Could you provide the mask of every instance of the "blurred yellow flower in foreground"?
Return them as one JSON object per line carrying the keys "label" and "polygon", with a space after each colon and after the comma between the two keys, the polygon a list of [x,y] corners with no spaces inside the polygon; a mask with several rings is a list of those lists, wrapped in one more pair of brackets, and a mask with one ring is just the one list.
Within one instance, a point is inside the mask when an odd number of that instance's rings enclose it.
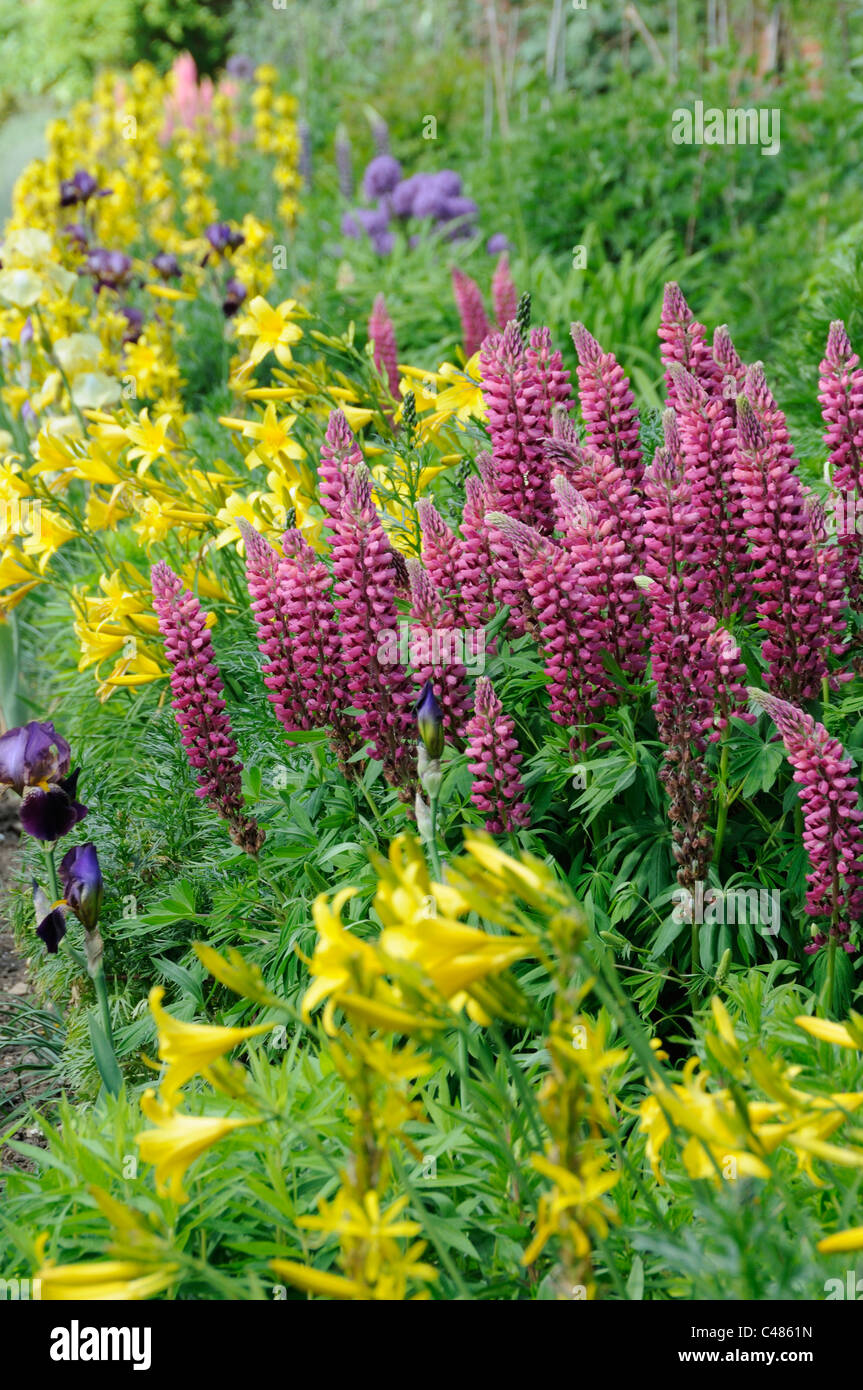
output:
{"label": "blurred yellow flower in foreground", "polygon": [[170,1195],[177,1203],[187,1200],[182,1180],[190,1165],[213,1145],[237,1129],[262,1122],[256,1118],[247,1119],[218,1116],[193,1116],[175,1112],[169,1104],[159,1100],[153,1090],[147,1090],[141,1100],[141,1109],[157,1128],[140,1132],[135,1138],[142,1160],[155,1166],[157,1191],[161,1195]]}
{"label": "blurred yellow flower in foreground", "polygon": [[221,1027],[180,1021],[162,1009],[161,1002],[165,992],[163,987],[157,986],[150,990],[149,1004],[158,1028],[158,1056],[168,1066],[160,1084],[160,1092],[165,1102],[170,1102],[182,1086],[193,1076],[199,1073],[212,1082],[209,1070],[210,1064],[245,1040],[271,1031],[273,1025],[265,1023],[248,1027]]}
{"label": "blurred yellow flower in foreground", "polygon": [[[34,1280],[39,1282],[41,1299],[52,1301],[136,1301],[146,1299],[170,1287],[176,1282],[178,1266],[171,1264],[155,1265],[131,1259],[110,1259],[57,1265],[49,1260],[41,1264],[34,1275]],[[42,1261],[49,1234],[43,1233],[36,1240],[37,1257]]]}

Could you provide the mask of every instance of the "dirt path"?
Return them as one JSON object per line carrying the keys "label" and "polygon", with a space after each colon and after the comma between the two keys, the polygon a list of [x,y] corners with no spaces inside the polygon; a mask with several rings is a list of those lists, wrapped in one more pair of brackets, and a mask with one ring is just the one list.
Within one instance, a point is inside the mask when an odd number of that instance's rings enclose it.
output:
{"label": "dirt path", "polygon": [[[20,1026],[20,1002],[32,993],[25,962],[16,951],[12,932],[4,913],[4,896],[14,876],[20,838],[16,809],[9,798],[0,791],[0,1134],[6,1129],[9,1117],[27,1100],[37,1101],[42,1085],[37,1075],[19,1070],[21,1063],[36,1057],[26,1047],[2,1046],[8,1034],[14,1036]],[[0,1172],[4,1166],[31,1167],[29,1162],[0,1144]],[[30,1127],[26,1121],[13,1137],[37,1144],[42,1142],[41,1131]]]}

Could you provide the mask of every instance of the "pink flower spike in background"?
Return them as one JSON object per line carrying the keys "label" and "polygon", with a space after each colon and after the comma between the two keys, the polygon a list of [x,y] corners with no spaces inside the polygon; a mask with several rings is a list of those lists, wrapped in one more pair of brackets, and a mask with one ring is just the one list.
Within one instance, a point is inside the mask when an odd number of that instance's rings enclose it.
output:
{"label": "pink flower spike in background", "polygon": [[196,597],[184,588],[180,579],[164,561],[153,566],[152,581],[155,609],[171,667],[172,704],[190,766],[195,771],[199,786],[196,795],[207,799],[227,822],[232,839],[249,854],[256,855],[264,842],[265,834],[255,820],[244,814],[241,784],[242,766],[222,695],[223,687],[215,660],[207,620]]}
{"label": "pink flower spike in background", "polygon": [[486,815],[485,828],[491,833],[500,834],[529,826],[531,817],[529,804],[523,800],[524,787],[519,770],[523,758],[514,735],[514,721],[506,714],[489,678],[479,677],[476,688],[474,714],[468,725],[468,767],[474,778],[470,800]]}

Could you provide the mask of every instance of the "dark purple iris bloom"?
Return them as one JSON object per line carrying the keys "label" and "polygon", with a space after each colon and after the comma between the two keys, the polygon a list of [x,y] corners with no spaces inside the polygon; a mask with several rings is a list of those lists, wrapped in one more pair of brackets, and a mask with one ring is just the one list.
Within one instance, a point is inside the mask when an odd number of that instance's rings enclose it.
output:
{"label": "dark purple iris bloom", "polygon": [[231,56],[226,63],[226,72],[232,77],[240,81],[252,81],[257,66],[253,59],[245,55],[237,54]]}
{"label": "dark purple iris bloom", "polygon": [[115,289],[127,282],[131,275],[132,262],[130,257],[119,251],[112,251],[105,248],[95,248],[89,252],[87,260],[87,270],[93,276],[97,292],[104,287]]}
{"label": "dark purple iris bloom", "polygon": [[363,190],[366,197],[370,199],[383,197],[394,190],[401,178],[401,165],[392,155],[386,153],[378,155],[370,161],[365,172],[363,182]]}
{"label": "dark purple iris bloom", "polygon": [[60,187],[60,206],[70,206],[80,203],[86,203],[98,190],[98,182],[88,171],[79,169],[71,178],[62,180]]}
{"label": "dark purple iris bloom", "polygon": [[49,954],[56,954],[60,943],[66,933],[65,915],[61,906],[53,908],[44,892],[34,879],[33,884],[33,901],[37,925],[36,933],[44,943]]}
{"label": "dark purple iris bloom", "polygon": [[445,744],[442,711],[434,693],[431,681],[426,681],[416,705],[416,711],[418,730],[428,756],[432,759],[440,759]]}
{"label": "dark purple iris bloom", "polygon": [[496,233],[489,238],[486,244],[486,250],[489,255],[498,255],[513,249],[509,239],[502,233]]}
{"label": "dark purple iris bloom", "polygon": [[176,256],[172,253],[162,251],[152,258],[151,263],[161,278],[166,280],[178,278],[181,273],[179,262]]}
{"label": "dark purple iris bloom", "polygon": [[59,875],[63,886],[66,903],[79,919],[86,930],[91,931],[96,927],[101,909],[103,894],[103,880],[95,845],[89,842],[69,850],[63,858],[59,867]]}
{"label": "dark purple iris bloom", "polygon": [[226,254],[236,249],[245,242],[245,237],[240,231],[232,229],[228,222],[217,222],[207,227],[205,235],[211,246],[215,251],[221,254]]}
{"label": "dark purple iris bloom", "polygon": [[40,787],[27,791],[21,804],[19,814],[21,825],[26,832],[42,842],[53,842],[70,832],[87,815],[87,808],[76,800],[79,768],[72,773],[44,789]]}
{"label": "dark purple iris bloom", "polygon": [[57,734],[52,722],[31,721],[27,725],[10,729],[0,737],[0,785],[10,786],[21,796],[27,789],[58,782],[68,774],[71,762],[71,750],[67,741]]}
{"label": "dark purple iris bloom", "polygon": [[225,293],[222,306],[225,317],[231,317],[236,314],[247,295],[247,289],[241,282],[233,278],[225,285]]}
{"label": "dark purple iris bloom", "polygon": [[120,311],[127,321],[128,327],[123,335],[122,342],[127,343],[137,342],[143,330],[144,317],[141,310],[133,306],[123,306]]}
{"label": "dark purple iris bloom", "polygon": [[89,236],[87,228],[81,223],[69,223],[64,226],[63,231],[64,235],[81,249],[85,249],[88,245]]}

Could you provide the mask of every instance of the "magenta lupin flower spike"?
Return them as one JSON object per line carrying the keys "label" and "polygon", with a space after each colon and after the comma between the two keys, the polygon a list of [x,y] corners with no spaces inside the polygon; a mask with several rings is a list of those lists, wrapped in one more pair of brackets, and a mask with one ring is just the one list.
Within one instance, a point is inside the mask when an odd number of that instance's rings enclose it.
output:
{"label": "magenta lupin flower spike", "polygon": [[462,542],[456,556],[456,573],[466,627],[475,630],[486,626],[494,618],[496,611],[493,580],[495,561],[491,548],[490,532],[485,520],[485,514],[490,507],[487,491],[480,478],[471,475],[465,481],[465,499],[461,524]]}
{"label": "magenta lupin flower spike", "polygon": [[616,517],[609,515],[603,516],[562,476],[553,479],[558,529],[563,535],[562,544],[572,561],[574,573],[586,600],[580,626],[581,641],[608,652],[626,676],[637,682],[643,678],[646,666],[643,596],[637,582],[639,568],[620,533]]}
{"label": "magenta lupin flower spike", "polygon": [[518,304],[518,292],[511,276],[508,256],[505,251],[499,258],[492,279],[492,298],[497,326],[502,332],[508,322],[516,320]]}
{"label": "magenta lupin flower spike", "polygon": [[350,481],[354,468],[364,463],[362,452],[342,410],[334,410],[330,415],[318,470],[320,501],[330,520],[338,513]]}
{"label": "magenta lupin flower spike", "polygon": [[553,348],[550,330],[546,327],[535,327],[530,330],[526,356],[528,366],[536,381],[540,393],[545,420],[544,439],[553,424],[554,413],[563,414],[572,410],[573,401],[569,370],[564,367],[561,352]]}
{"label": "magenta lupin flower spike", "polygon": [[529,803],[523,800],[524,788],[519,769],[522,759],[514,733],[514,721],[503,713],[502,705],[489,679],[481,676],[477,682],[473,715],[467,727],[468,743],[468,767],[474,778],[471,794],[472,803],[486,815],[485,828],[492,834],[506,833],[530,826],[531,816]]}
{"label": "magenta lupin flower spike", "polygon": [[410,579],[412,624],[410,650],[414,681],[422,688],[430,681],[442,713],[444,729],[451,739],[462,738],[469,697],[466,669],[453,642],[456,624],[426,570],[416,556],[407,560]]}
{"label": "magenta lupin flower spike", "polygon": [[198,780],[197,796],[206,798],[227,823],[232,840],[250,855],[257,855],[266,835],[256,821],[245,814],[241,785],[242,766],[222,695],[223,688],[215,658],[206,616],[195,596],[184,588],[180,579],[164,561],[152,568],[154,606],[171,668],[172,705],[188,761]]}
{"label": "magenta lupin flower spike", "polygon": [[732,404],[737,395],[744,391],[747,368],[738,354],[726,325],[720,325],[714,330],[713,349],[713,358],[723,373],[723,397]]}
{"label": "magenta lupin flower spike", "polygon": [[629,380],[618,363],[613,353],[605,353],[596,340],[581,323],[573,323],[571,333],[579,360],[578,375],[580,405],[590,444],[599,455],[611,455],[614,461],[623,471],[637,497],[642,495],[644,466],[639,437],[639,418]]}
{"label": "magenta lupin flower spike", "polygon": [[854,353],[843,323],[835,320],[830,326],[825,355],[820,366],[819,400],[825,425],[824,440],[828,450],[831,482],[836,502],[838,546],[851,608],[857,614],[863,613],[863,580],[860,575],[863,556],[863,538],[857,530],[857,517],[863,501],[863,369],[858,355]]}
{"label": "magenta lupin flower spike", "polygon": [[656,687],[654,710],[660,738],[666,748],[660,776],[669,796],[669,815],[678,882],[691,891],[695,883],[704,880],[712,855],[712,840],[707,828],[712,793],[703,757],[709,731],[713,728],[716,702],[715,657],[707,642],[714,622],[703,606],[707,588],[703,573],[705,561],[689,484],[666,448],[659,450],[646,476],[646,568],[651,581],[648,598],[651,668]]}
{"label": "magenta lupin flower spike", "polygon": [[329,727],[332,747],[344,775],[350,779],[355,775],[349,759],[362,745],[355,720],[345,712],[351,703],[335,609],[332,600],[332,580],[327,567],[298,530],[289,530],[282,539],[283,556],[277,570],[279,601],[287,623],[294,669],[311,728]]}
{"label": "magenta lupin flower spike", "polygon": [[344,667],[346,671],[352,706],[358,711],[358,723],[364,739],[372,743],[372,756],[382,763],[388,781],[409,797],[414,781],[413,721],[411,707],[415,695],[408,675],[398,658],[398,611],[395,600],[399,581],[395,557],[372,501],[372,480],[365,466],[355,466],[337,514],[332,519],[331,552]]}
{"label": "magenta lupin flower spike", "polygon": [[863,816],[858,803],[858,783],[852,759],[834,737],[810,715],[774,695],[750,689],[750,698],[771,717],[782,739],[797,783],[803,810],[803,840],[810,862],[806,908],[814,918],[822,919],[811,943],[804,949],[811,954],[832,939],[849,953],[856,949],[849,940],[851,927],[860,921],[863,908]]}
{"label": "magenta lupin flower spike", "polygon": [[[570,741],[573,749],[584,747],[586,741],[584,728],[605,706],[614,702],[615,691],[602,663],[602,653],[593,635],[591,623],[585,621],[591,598],[581,590],[573,563],[565,547],[515,519],[493,511],[487,518],[517,560],[536,615],[537,639],[543,656],[551,718],[562,726],[576,729]],[[582,628],[590,629],[588,640],[582,640]]]}
{"label": "magenta lupin flower spike", "polygon": [[469,626],[462,593],[463,569],[462,561],[465,541],[458,537],[440,515],[430,499],[421,497],[416,505],[422,538],[422,560],[435,587],[440,591],[446,608],[451,612],[456,623],[463,626]]}
{"label": "magenta lupin flower spike", "polygon": [[286,731],[304,731],[314,727],[306,702],[307,692],[302,674],[297,665],[294,647],[294,623],[287,611],[285,599],[280,587],[279,556],[273,547],[253,528],[241,518],[239,525],[245,546],[247,582],[256,626],[259,650],[264,658],[262,673],[270,702],[279,721]]}
{"label": "magenta lupin flower spike", "polygon": [[748,707],[748,691],[745,683],[746,667],[742,659],[740,648],[731,634],[721,626],[714,626],[707,635],[706,646],[710,661],[711,678],[710,683],[714,691],[715,713],[704,730],[710,742],[716,742],[727,727],[730,718],[735,717],[751,724],[757,721]]}
{"label": "magenta lupin flower spike", "polygon": [[470,358],[478,351],[490,330],[480,289],[474,280],[455,266],[452,270],[452,285],[461,324],[463,345],[466,357]]}
{"label": "magenta lupin flower spike", "polygon": [[695,318],[679,286],[674,281],[665,285],[661,317],[658,332],[661,343],[661,357],[665,367],[668,405],[676,409],[678,405],[677,388],[669,367],[677,363],[697,378],[709,395],[722,395],[723,371],[714,359],[706,340],[706,329]]}
{"label": "magenta lupin flower spike", "polygon": [[759,624],[766,635],[761,649],[768,666],[767,682],[773,692],[796,703],[816,698],[827,673],[829,653],[841,654],[830,612],[825,612],[820,568],[804,491],[775,433],[771,442],[747,395],[738,397],[737,453],[734,471],[744,498],[744,519],[752,547],[754,592]]}
{"label": "magenta lupin flower spike", "polygon": [[373,361],[387,382],[391,394],[396,402],[400,399],[397,345],[393,324],[388,312],[384,295],[379,293],[375,298],[368,326],[368,338],[373,344]]}
{"label": "magenta lupin flower spike", "polygon": [[552,383],[551,363],[540,365],[545,340],[540,339],[530,353],[526,350],[516,323],[512,321],[501,334],[490,335],[484,342],[480,358],[482,387],[488,415],[488,428],[492,443],[495,483],[499,504],[503,510],[518,516],[544,533],[549,533],[553,524],[549,474],[543,445],[551,427],[549,390],[561,390],[561,382]]}
{"label": "magenta lupin flower spike", "polygon": [[721,396],[711,395],[697,378],[676,362],[670,362],[667,376],[674,386],[680,452],[707,557],[705,572],[709,608],[718,620],[725,621],[737,614],[747,616],[751,610],[751,591],[748,580],[750,565],[747,534],[744,522],[745,503],[739,482],[735,475],[736,433],[726,403]]}
{"label": "magenta lupin flower spike", "polygon": [[764,433],[767,444],[786,468],[796,473],[798,469],[785,415],[779,407],[769,387],[762,363],[756,362],[746,369],[743,393],[747,398]]}

